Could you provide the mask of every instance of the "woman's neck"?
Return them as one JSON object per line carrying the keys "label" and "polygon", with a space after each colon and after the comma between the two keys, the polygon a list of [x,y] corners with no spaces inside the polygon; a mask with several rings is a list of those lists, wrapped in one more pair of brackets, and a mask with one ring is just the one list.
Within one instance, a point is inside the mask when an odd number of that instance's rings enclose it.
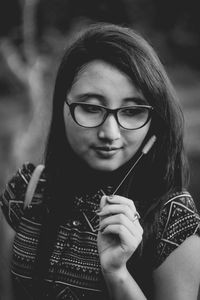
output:
{"label": "woman's neck", "polygon": [[82,161],[76,161],[76,166],[74,170],[76,174],[77,183],[78,183],[77,187],[87,191],[88,189],[91,190],[95,190],[103,188],[108,186],[112,186],[114,191],[123,179],[133,164],[135,160],[136,159],[132,159],[126,163],[122,166],[118,168],[118,169],[111,172],[105,172],[93,169]]}

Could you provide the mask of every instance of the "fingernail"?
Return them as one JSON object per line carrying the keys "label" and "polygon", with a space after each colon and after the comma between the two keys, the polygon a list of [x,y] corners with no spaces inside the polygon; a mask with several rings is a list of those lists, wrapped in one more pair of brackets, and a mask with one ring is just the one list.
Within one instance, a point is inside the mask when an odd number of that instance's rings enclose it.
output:
{"label": "fingernail", "polygon": [[109,197],[108,195],[106,199],[109,201],[112,201],[114,197],[114,195],[109,195]]}
{"label": "fingernail", "polygon": [[101,217],[103,214],[102,212],[97,212],[97,214],[96,212],[97,216]]}
{"label": "fingernail", "polygon": [[101,209],[99,207],[96,211],[95,209],[95,213],[97,214],[101,212]]}

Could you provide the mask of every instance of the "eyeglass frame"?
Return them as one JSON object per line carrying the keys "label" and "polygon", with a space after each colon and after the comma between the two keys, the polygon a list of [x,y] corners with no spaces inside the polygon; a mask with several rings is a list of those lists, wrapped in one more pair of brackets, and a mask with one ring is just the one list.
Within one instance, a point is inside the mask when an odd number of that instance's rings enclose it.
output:
{"label": "eyeglass frame", "polygon": [[[152,116],[152,113],[154,109],[152,106],[148,105],[136,105],[126,106],[115,109],[111,109],[104,106],[95,104],[79,102],[68,103],[68,99],[65,99],[65,103],[68,105],[70,112],[71,115],[76,124],[77,124],[82,127],[87,128],[96,128],[100,126],[105,122],[107,118],[110,114],[114,115],[115,119],[120,127],[126,130],[136,130],[141,128],[145,126],[150,120]],[[83,105],[85,104],[93,105],[95,106],[103,108],[106,112],[104,117],[102,121],[99,125],[93,126],[86,126],[79,124],[75,117],[75,113],[74,112],[77,105]],[[119,122],[117,113],[122,109],[126,108],[130,108],[131,107],[137,107],[146,108],[149,110],[149,114],[147,119],[143,125],[139,127],[135,128],[132,129],[123,127]]]}

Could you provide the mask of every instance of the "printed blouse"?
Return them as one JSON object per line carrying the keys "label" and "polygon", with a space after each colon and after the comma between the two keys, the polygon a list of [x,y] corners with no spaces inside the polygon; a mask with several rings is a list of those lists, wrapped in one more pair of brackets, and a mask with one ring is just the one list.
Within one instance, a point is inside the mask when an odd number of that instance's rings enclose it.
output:
{"label": "printed blouse", "polygon": [[[55,299],[69,299],[73,300],[90,299],[109,299],[101,271],[97,247],[97,237],[99,220],[95,211],[98,209],[102,193],[101,191],[97,191],[94,195],[89,194],[79,197],[75,197],[74,201],[75,213],[72,218],[68,218],[60,225],[52,253],[49,260],[48,271],[45,278],[45,297],[49,294],[55,295]],[[30,207],[24,209],[24,199],[28,183],[35,167],[30,163],[26,163],[19,169],[14,177],[10,180],[0,198],[0,200],[3,212],[9,224],[16,232],[13,247],[13,254],[11,270],[13,280],[16,290],[16,294],[23,295],[28,299],[32,299],[32,281],[33,271],[41,229],[44,188],[46,180],[44,170],[40,178]],[[195,234],[200,236],[200,218],[191,195],[186,190],[172,195],[166,202],[160,213],[157,229],[154,238],[155,250],[153,264],[154,269],[158,267],[170,254],[174,250],[188,237]],[[108,194],[111,193],[109,186],[104,192]],[[145,285],[140,289],[146,289]],[[150,284],[150,280],[146,285]]]}

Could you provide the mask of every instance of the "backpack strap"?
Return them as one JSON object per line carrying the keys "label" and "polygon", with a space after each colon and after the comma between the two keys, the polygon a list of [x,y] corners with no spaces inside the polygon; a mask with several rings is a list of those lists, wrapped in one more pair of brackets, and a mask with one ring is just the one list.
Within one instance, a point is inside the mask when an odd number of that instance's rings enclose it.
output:
{"label": "backpack strap", "polygon": [[36,189],[40,176],[44,168],[44,165],[40,164],[38,165],[37,165],[33,172],[30,180],[28,184],[25,196],[24,205],[24,209],[29,207],[31,205],[32,199]]}

